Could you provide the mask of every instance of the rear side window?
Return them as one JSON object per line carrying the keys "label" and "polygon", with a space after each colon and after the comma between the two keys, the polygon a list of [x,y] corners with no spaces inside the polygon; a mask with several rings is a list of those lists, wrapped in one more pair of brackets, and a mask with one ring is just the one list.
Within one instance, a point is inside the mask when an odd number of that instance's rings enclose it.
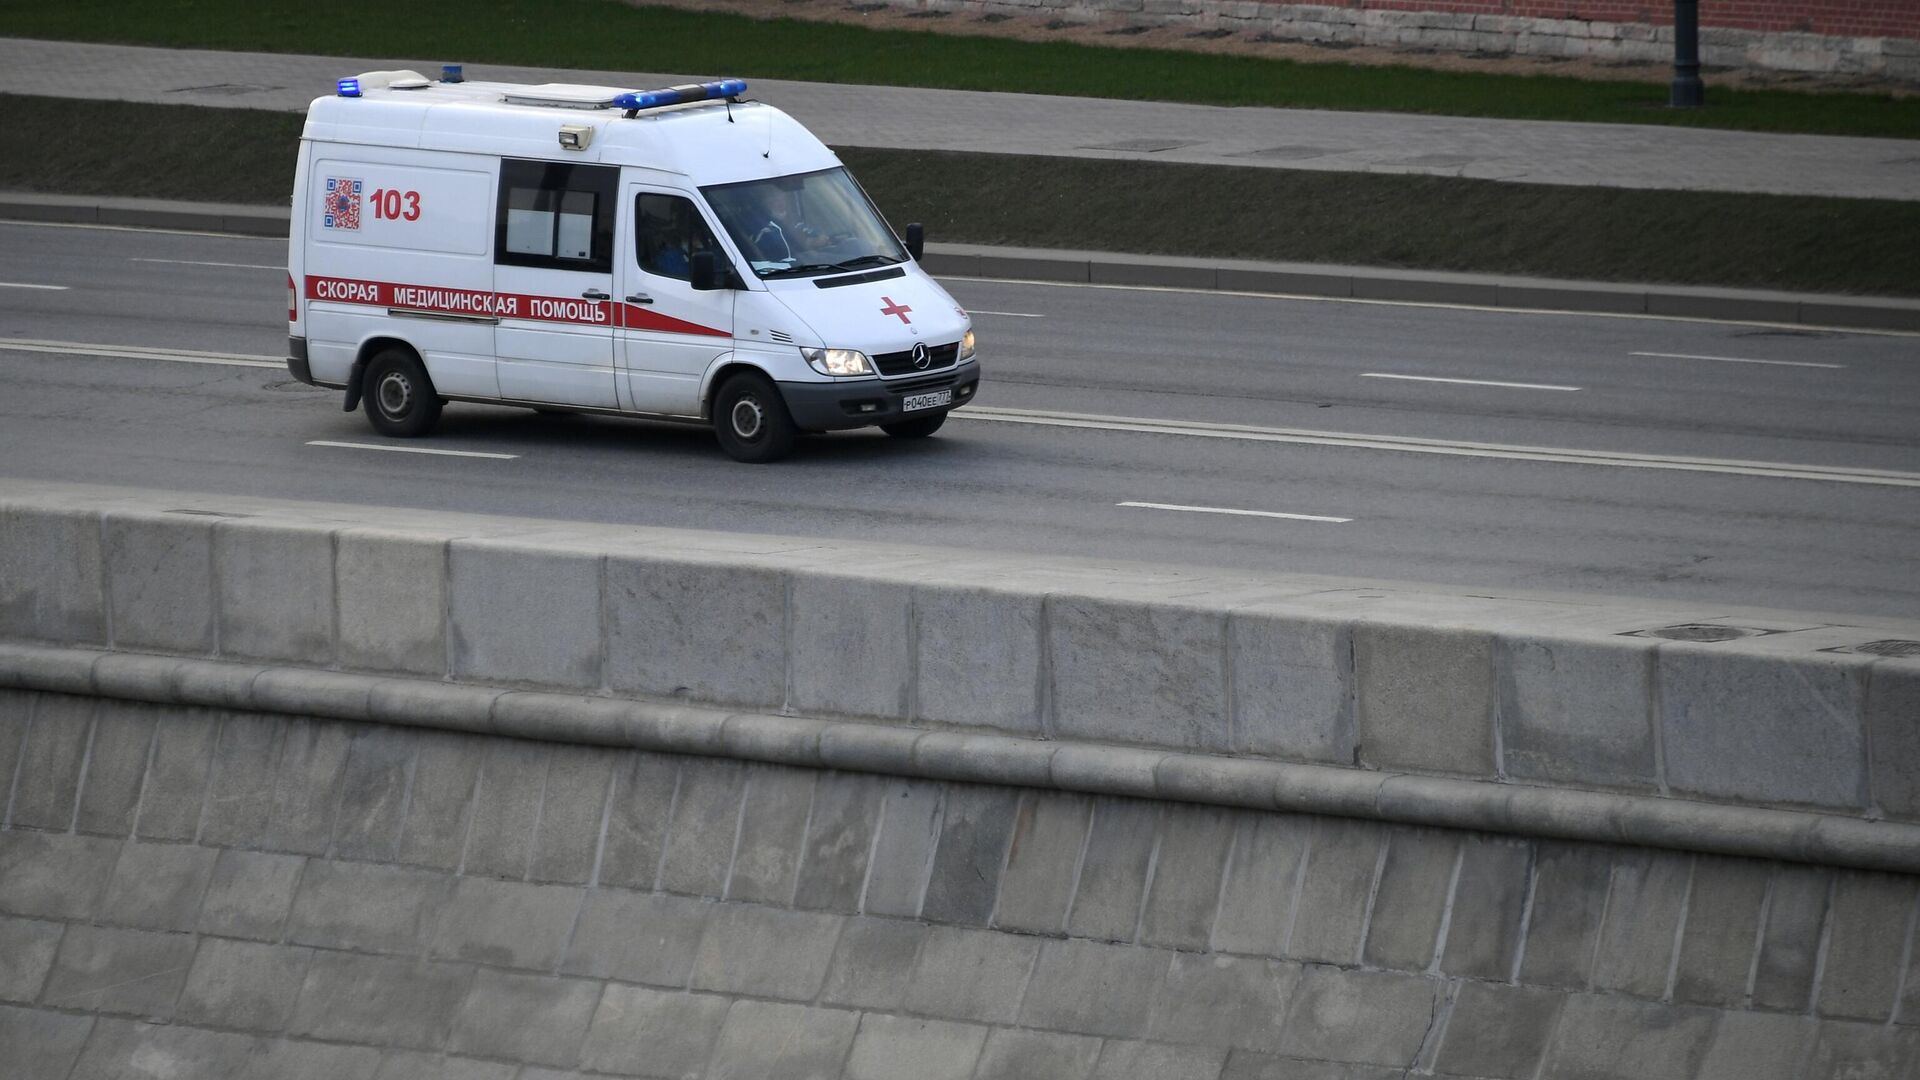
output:
{"label": "rear side window", "polygon": [[689,198],[683,197],[644,193],[637,196],[635,219],[636,241],[635,247],[641,269],[650,274],[686,281],[690,279],[691,255],[704,251],[719,253],[714,235]]}
{"label": "rear side window", "polygon": [[613,167],[509,159],[502,162],[496,225],[495,260],[498,264],[607,273],[611,271],[618,169]]}

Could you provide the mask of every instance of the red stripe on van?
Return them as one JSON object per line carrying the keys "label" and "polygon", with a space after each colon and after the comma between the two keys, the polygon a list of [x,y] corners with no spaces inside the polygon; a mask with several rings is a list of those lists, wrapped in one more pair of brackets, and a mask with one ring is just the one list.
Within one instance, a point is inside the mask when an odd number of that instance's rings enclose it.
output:
{"label": "red stripe on van", "polygon": [[584,325],[624,326],[630,328],[730,338],[730,332],[662,315],[636,305],[616,305],[607,300],[592,300],[469,289],[431,287],[360,279],[307,276],[305,294],[311,300],[448,314]]}
{"label": "red stripe on van", "polygon": [[624,304],[623,321],[625,328],[724,337],[730,337],[729,332],[663,315],[640,305]]}

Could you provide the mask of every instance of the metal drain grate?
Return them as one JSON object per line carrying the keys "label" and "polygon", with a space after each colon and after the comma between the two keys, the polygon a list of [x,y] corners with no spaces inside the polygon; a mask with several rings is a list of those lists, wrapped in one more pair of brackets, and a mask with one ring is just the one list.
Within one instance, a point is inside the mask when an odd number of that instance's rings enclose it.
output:
{"label": "metal drain grate", "polygon": [[1186,140],[1142,138],[1106,144],[1083,146],[1078,148],[1084,149],[1126,152],[1155,153],[1195,145],[1194,141]]}
{"label": "metal drain grate", "polygon": [[1838,647],[1820,651],[1862,654],[1891,658],[1920,658],[1920,641],[1897,639],[1884,639],[1865,643]]}
{"label": "metal drain grate", "polygon": [[213,84],[209,85],[171,88],[165,93],[184,94],[205,94],[223,96],[240,96],[248,94],[270,92],[285,89],[284,87],[264,84]]}
{"label": "metal drain grate", "polygon": [[1720,624],[1680,624],[1672,626],[1634,631],[1619,635],[1699,643],[1712,643],[1766,635],[1778,632],[1766,629]]}

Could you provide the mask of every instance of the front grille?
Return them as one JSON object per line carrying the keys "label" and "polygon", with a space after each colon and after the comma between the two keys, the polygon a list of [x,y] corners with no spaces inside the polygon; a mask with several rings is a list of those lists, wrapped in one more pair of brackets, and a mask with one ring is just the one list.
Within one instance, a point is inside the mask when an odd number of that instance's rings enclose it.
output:
{"label": "front grille", "polygon": [[881,375],[886,376],[912,375],[922,371],[938,370],[952,365],[957,361],[959,342],[929,346],[929,365],[925,368],[914,367],[912,350],[875,355],[873,359]]}
{"label": "front grille", "polygon": [[952,372],[923,378],[887,383],[886,390],[896,394],[907,394],[954,385],[958,377]]}

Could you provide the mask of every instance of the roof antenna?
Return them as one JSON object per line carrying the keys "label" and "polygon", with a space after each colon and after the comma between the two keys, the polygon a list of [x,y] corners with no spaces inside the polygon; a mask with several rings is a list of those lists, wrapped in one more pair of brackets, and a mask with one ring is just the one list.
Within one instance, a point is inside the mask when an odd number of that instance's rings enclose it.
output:
{"label": "roof antenna", "polygon": [[773,131],[774,123],[772,114],[774,110],[767,110],[768,127],[767,136],[767,148],[763,155],[763,159],[769,159],[770,155],[773,138]]}

